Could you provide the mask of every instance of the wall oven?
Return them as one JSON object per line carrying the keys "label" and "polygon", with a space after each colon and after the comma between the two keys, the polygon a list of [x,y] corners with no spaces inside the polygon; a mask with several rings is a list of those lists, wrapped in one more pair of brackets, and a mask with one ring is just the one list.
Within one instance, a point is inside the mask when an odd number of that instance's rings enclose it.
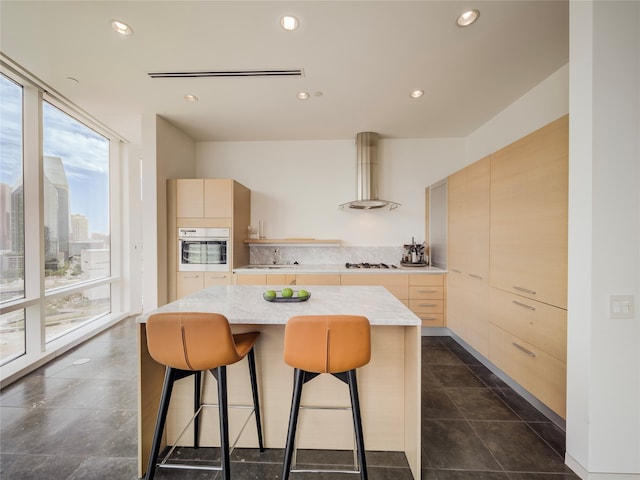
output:
{"label": "wall oven", "polygon": [[189,228],[183,227],[178,229],[178,271],[229,271],[229,242],[230,228]]}

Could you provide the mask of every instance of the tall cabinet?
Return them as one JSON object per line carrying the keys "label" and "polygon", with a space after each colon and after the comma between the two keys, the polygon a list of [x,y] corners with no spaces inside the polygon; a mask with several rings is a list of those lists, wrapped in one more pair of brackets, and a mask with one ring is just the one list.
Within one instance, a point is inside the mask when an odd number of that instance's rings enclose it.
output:
{"label": "tall cabinet", "polygon": [[491,162],[491,227],[490,250],[491,319],[489,359],[559,415],[565,418],[566,404],[567,283],[568,253],[568,117],[565,116],[492,155]]}
{"label": "tall cabinet", "polygon": [[447,326],[483,355],[488,357],[489,347],[488,321],[489,299],[489,255],[490,221],[490,158],[487,157],[448,177],[448,299]]}
{"label": "tall cabinet", "polygon": [[[169,302],[213,285],[232,284],[232,268],[249,263],[249,247],[244,242],[250,221],[250,206],[251,192],[247,187],[231,179],[171,179],[167,181],[168,217],[168,294]],[[177,229],[181,227],[225,227],[230,229],[229,272],[178,272],[178,252]]]}
{"label": "tall cabinet", "polygon": [[566,343],[568,195],[568,116],[564,116],[493,154],[448,177],[448,252],[447,327],[561,417],[565,418],[566,394]]}

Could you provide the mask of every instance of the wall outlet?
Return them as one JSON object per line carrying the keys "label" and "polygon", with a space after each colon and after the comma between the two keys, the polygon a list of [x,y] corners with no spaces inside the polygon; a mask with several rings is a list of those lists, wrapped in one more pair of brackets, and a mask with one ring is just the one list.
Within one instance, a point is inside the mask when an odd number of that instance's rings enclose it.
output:
{"label": "wall outlet", "polygon": [[609,319],[633,319],[635,315],[634,295],[609,295]]}

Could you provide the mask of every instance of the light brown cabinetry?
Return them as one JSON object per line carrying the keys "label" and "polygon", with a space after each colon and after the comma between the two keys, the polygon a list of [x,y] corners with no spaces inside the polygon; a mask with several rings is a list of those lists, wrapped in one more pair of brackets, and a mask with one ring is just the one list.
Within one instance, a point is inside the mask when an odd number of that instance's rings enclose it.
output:
{"label": "light brown cabinetry", "polygon": [[177,216],[181,218],[229,218],[233,216],[233,181],[228,179],[181,179],[177,181],[176,189],[177,201]]}
{"label": "light brown cabinetry", "polygon": [[484,355],[488,356],[489,259],[490,219],[490,157],[486,157],[451,175],[448,179],[448,243],[449,267],[447,301],[447,327]]}
{"label": "light brown cabinetry", "polygon": [[295,284],[308,286],[309,285],[316,285],[333,286],[341,284],[341,278],[340,274],[296,274],[295,279]]}
{"label": "light brown cabinetry", "polygon": [[342,274],[341,279],[341,285],[353,285],[360,286],[377,285],[385,287],[419,317],[422,319],[422,327],[441,327],[445,325],[446,311],[445,304],[446,288],[443,274],[402,274]]}
{"label": "light brown cabinetry", "polygon": [[302,285],[306,286],[313,285],[340,285],[340,274],[307,274],[261,273],[255,274],[237,273],[235,276],[235,283],[239,285]]}
{"label": "light brown cabinetry", "polygon": [[427,327],[445,327],[445,286],[444,275],[422,274],[412,274],[408,276],[409,284],[409,307],[422,321],[422,326]]}
{"label": "light brown cabinetry", "polygon": [[536,346],[525,341],[519,337],[490,323],[490,360],[503,371],[564,419],[566,415],[566,364]]}
{"label": "light brown cabinetry", "polygon": [[[244,242],[250,220],[250,205],[251,193],[248,188],[231,179],[169,179],[167,183],[167,254],[168,300],[171,301],[211,285],[232,283],[231,268],[249,263],[249,248]],[[228,256],[230,267],[228,272],[178,272],[178,252],[177,231],[178,227],[228,227],[230,231],[230,242]]]}
{"label": "light brown cabinetry", "polygon": [[491,156],[491,207],[490,282],[491,286],[566,309],[567,305],[567,242],[568,220],[568,117],[565,116],[499,151]]}
{"label": "light brown cabinetry", "polygon": [[408,303],[409,297],[409,287],[408,274],[341,274],[341,285],[364,286],[383,286],[404,303]]}
{"label": "light brown cabinetry", "polygon": [[177,272],[176,293],[178,299],[196,292],[204,288],[216,285],[226,285],[231,284],[231,273],[227,272]]}
{"label": "light brown cabinetry", "polygon": [[458,172],[448,178],[449,271],[447,285],[447,327],[560,416],[565,417],[566,379],[566,329],[568,182],[568,117],[565,116]]}

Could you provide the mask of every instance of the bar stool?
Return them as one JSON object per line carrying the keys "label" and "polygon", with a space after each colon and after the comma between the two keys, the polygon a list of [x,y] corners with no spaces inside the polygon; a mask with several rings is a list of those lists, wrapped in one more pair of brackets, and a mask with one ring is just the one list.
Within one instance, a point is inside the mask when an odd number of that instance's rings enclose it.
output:
{"label": "bar stool", "polygon": [[288,480],[290,472],[335,472],[335,470],[291,470],[291,463],[295,448],[295,438],[303,384],[323,373],[328,373],[349,385],[352,412],[356,444],[356,452],[357,464],[351,473],[360,473],[361,480],[368,480],[363,435],[356,376],[356,368],[366,365],[370,360],[370,325],[367,317],[350,315],[334,315],[328,316],[310,315],[293,317],[286,324],[284,342],[284,361],[294,368],[294,385],[286,445],[282,479]]}
{"label": "bar stool", "polygon": [[[224,480],[230,480],[230,457],[226,366],[238,362],[246,356],[248,360],[253,400],[252,412],[255,416],[260,452],[264,451],[256,376],[254,346],[261,332],[232,334],[227,318],[223,315],[214,313],[189,313],[163,313],[151,315],[147,320],[146,327],[149,354],[157,362],[166,366],[165,376],[146,476],[146,480],[152,480],[157,466],[176,468],[193,468],[222,471]],[[200,374],[208,369],[218,382],[218,401],[220,432],[220,466],[202,466],[194,467],[182,464],[157,464],[160,446],[174,383],[178,380],[193,375],[195,376],[194,416],[196,418],[202,406],[200,398]],[[194,438],[194,446],[198,447],[197,438]]]}

